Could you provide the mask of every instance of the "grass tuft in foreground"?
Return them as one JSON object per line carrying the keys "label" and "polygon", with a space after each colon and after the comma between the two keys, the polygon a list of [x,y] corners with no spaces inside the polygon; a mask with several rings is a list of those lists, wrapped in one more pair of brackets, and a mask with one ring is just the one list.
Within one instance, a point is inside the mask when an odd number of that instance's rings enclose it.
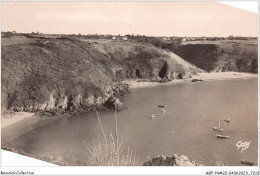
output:
{"label": "grass tuft in foreground", "polygon": [[128,150],[125,154],[122,148],[122,144],[123,144],[122,138],[120,138],[117,127],[117,121],[116,110],[115,112],[115,134],[111,133],[107,135],[104,131],[102,126],[100,120],[98,112],[97,111],[97,116],[99,125],[99,129],[96,132],[96,138],[94,138],[91,144],[87,145],[85,141],[84,141],[86,149],[86,153],[84,155],[86,159],[86,161],[85,159],[87,165],[96,166],[131,166],[135,165],[135,155],[133,151],[128,148]]}

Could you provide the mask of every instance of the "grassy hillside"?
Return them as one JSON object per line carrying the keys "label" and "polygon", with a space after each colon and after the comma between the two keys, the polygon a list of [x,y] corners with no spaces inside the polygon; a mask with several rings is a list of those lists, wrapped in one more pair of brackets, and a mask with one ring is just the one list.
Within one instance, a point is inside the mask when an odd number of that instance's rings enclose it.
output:
{"label": "grassy hillside", "polygon": [[113,65],[113,70],[116,75],[117,79],[121,80],[129,78],[156,78],[160,79],[162,78],[173,79],[178,79],[190,77],[191,75],[196,73],[199,71],[196,67],[185,61],[175,54],[153,46],[153,45],[145,43],[122,41],[114,42],[116,41],[98,40],[84,40],[90,42],[93,47],[98,51],[106,55],[107,57]]}
{"label": "grassy hillside", "polygon": [[221,41],[213,41],[191,42],[185,43],[177,48],[173,49],[172,51],[184,59],[195,65],[200,68],[209,72],[212,71],[229,71],[248,72],[257,73],[258,61],[258,49],[257,40],[225,40]]}
{"label": "grassy hillside", "polygon": [[119,99],[127,90],[127,86],[115,83],[120,80],[138,78],[162,80],[180,79],[185,77],[189,77],[199,71],[196,67],[184,61],[174,54],[144,43],[127,42],[119,41],[118,42],[107,40],[97,42],[93,41],[84,41],[73,38],[48,38],[17,35],[13,35],[7,38],[2,38],[2,108],[6,109],[36,111],[38,110],[57,111],[89,110],[97,108],[109,109],[117,105],[119,109],[123,107]]}

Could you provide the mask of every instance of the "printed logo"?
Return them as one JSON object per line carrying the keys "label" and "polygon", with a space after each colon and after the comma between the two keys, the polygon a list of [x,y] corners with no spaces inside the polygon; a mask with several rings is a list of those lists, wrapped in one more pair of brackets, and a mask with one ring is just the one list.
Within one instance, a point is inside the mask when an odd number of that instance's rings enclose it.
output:
{"label": "printed logo", "polygon": [[237,146],[237,150],[240,150],[238,149],[242,148],[241,153],[246,149],[250,147],[249,146],[251,142],[251,140],[248,142],[246,142],[238,141],[236,145]]}

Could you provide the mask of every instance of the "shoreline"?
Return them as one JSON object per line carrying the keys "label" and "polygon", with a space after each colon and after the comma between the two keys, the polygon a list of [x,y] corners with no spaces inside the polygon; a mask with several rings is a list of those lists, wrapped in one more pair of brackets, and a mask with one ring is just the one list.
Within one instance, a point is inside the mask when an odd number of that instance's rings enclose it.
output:
{"label": "shoreline", "polygon": [[[129,85],[129,90],[133,89],[153,87],[163,85],[171,85],[179,83],[185,83],[190,82],[194,79],[205,81],[214,80],[223,80],[234,79],[253,78],[257,78],[258,74],[239,72],[213,72],[209,73],[199,73],[198,75],[194,75],[192,78],[173,80],[165,83],[153,82],[143,82],[140,80],[125,80],[121,82]],[[2,114],[1,119],[1,129],[3,129],[17,123],[22,121],[25,119],[50,119],[47,117],[41,117],[38,115],[34,113],[28,112],[24,112],[20,111],[22,112],[14,112],[11,114],[9,113],[5,115],[5,118]],[[58,118],[56,117],[52,116],[54,117],[49,118],[54,120]],[[61,115],[60,118],[61,118],[65,115]]]}
{"label": "shoreline", "polygon": [[40,115],[36,113],[26,112],[20,111],[18,112],[14,112],[12,116],[13,117],[7,117],[11,115],[9,115],[6,117],[1,116],[1,130],[7,131],[10,129],[8,128],[21,127],[22,125],[27,126],[29,126],[33,124],[37,126],[40,126],[45,124],[49,122],[64,118],[68,118],[72,116],[73,115],[67,114],[61,114],[57,116],[50,116]]}
{"label": "shoreline", "polygon": [[3,115],[1,115],[1,129],[3,129],[11,125],[21,121],[25,119],[34,118],[37,116],[35,115],[37,114],[28,112],[24,112],[20,111],[22,112],[14,112]]}
{"label": "shoreline", "polygon": [[122,81],[125,83],[129,85],[129,89],[145,88],[158,86],[161,85],[172,85],[177,83],[181,83],[190,82],[194,79],[203,80],[201,81],[218,80],[239,79],[248,78],[257,78],[258,76],[258,74],[249,73],[239,72],[212,72],[210,73],[199,73],[198,75],[194,75],[192,78],[173,80],[165,83],[153,82],[142,82],[139,80],[130,80]]}

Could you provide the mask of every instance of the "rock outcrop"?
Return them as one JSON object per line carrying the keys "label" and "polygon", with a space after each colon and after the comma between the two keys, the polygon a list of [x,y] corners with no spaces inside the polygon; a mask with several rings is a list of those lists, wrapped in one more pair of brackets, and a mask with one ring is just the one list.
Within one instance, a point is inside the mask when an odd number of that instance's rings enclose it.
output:
{"label": "rock outcrop", "polygon": [[188,158],[187,156],[174,154],[173,156],[159,156],[155,157],[152,159],[144,163],[143,166],[203,166],[189,159]]}

